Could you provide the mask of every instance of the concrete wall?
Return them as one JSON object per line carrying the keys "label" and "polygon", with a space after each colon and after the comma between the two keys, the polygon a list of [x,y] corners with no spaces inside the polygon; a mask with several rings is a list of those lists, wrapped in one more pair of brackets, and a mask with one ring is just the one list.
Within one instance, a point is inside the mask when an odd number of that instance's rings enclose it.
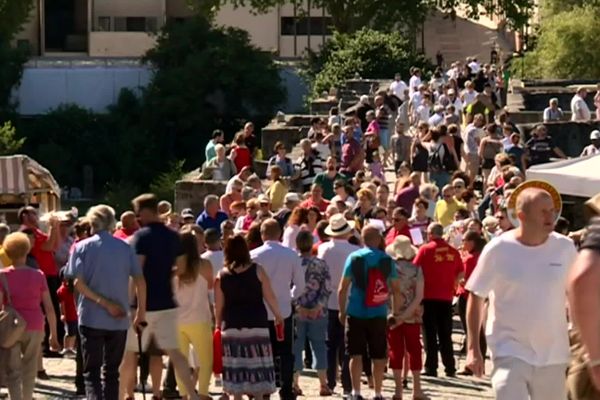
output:
{"label": "concrete wall", "polygon": [[[576,122],[564,121],[566,122],[555,122],[543,124],[548,128],[548,133],[553,139],[556,145],[569,157],[576,157],[580,155],[584,147],[590,144],[589,137],[591,131],[600,127],[600,121]],[[517,126],[527,140],[531,137],[531,132],[537,124],[518,124]]]}
{"label": "concrete wall", "polygon": [[202,212],[204,199],[207,195],[212,194],[219,196],[224,195],[227,182],[211,181],[198,181],[178,181],[175,186],[175,202],[174,207],[176,212],[180,213],[184,208],[191,208],[196,215]]}
{"label": "concrete wall", "polygon": [[119,17],[141,17],[160,16],[164,15],[164,0],[137,0],[133,1],[121,0],[93,0],[93,15],[96,17],[100,16]]}
{"label": "concrete wall", "polygon": [[15,36],[14,42],[15,44],[20,40],[28,40],[31,47],[32,54],[39,55],[41,50],[39,40],[40,40],[39,35],[40,35],[39,28],[40,24],[38,8],[38,3],[34,1],[34,6],[29,17],[28,21],[22,26],[22,30]]}
{"label": "concrete wall", "polygon": [[278,47],[278,41],[279,23],[276,11],[272,11],[266,14],[256,15],[251,14],[249,10],[245,8],[241,8],[234,9],[232,6],[228,5],[223,7],[217,15],[215,19],[216,24],[221,25],[235,27],[248,31],[253,44],[267,51],[277,51]]}
{"label": "concrete wall", "polygon": [[151,34],[143,32],[91,32],[89,40],[89,55],[92,57],[141,57],[145,52],[153,47],[156,43],[156,37]]}
{"label": "concrete wall", "polygon": [[166,9],[167,17],[188,17],[192,15],[192,13],[185,0],[166,0]]}
{"label": "concrete wall", "polygon": [[[523,105],[526,110],[531,111],[543,111],[549,104],[550,98],[557,98],[559,102],[559,106],[565,111],[570,110],[570,103],[572,98],[575,94],[577,88],[555,87],[526,87],[520,89],[519,92],[523,99]],[[587,94],[586,101],[591,111],[595,110],[595,106],[593,104],[593,99],[596,91],[592,91]]]}

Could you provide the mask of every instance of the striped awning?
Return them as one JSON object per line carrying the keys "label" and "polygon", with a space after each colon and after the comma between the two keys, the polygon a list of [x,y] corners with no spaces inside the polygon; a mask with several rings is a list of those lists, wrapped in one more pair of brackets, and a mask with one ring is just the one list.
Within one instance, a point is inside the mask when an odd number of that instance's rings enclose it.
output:
{"label": "striped awning", "polygon": [[27,194],[50,192],[60,197],[60,188],[51,173],[34,160],[24,155],[15,155],[13,156],[0,157],[0,194],[22,195]]}

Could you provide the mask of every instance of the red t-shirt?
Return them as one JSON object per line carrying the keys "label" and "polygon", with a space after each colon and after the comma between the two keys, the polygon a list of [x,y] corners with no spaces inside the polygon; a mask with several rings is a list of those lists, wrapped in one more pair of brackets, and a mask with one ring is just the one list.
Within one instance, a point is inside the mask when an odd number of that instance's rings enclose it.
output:
{"label": "red t-shirt", "polygon": [[134,234],[137,230],[138,229],[131,229],[133,230],[121,228],[116,230],[113,234],[114,237],[125,241]]}
{"label": "red t-shirt", "polygon": [[49,251],[43,250],[42,247],[48,240],[48,235],[44,234],[42,231],[35,227],[34,232],[35,240],[33,248],[31,250],[31,255],[33,255],[45,276],[49,277],[58,276],[58,270],[54,256],[54,251]]}
{"label": "red t-shirt", "polygon": [[433,239],[432,241],[422,246],[419,250],[413,262],[416,265],[421,266],[423,272],[425,285],[424,290],[424,300],[435,300],[452,301],[455,291],[455,282],[457,277],[463,270],[463,264],[459,252],[442,239]]}
{"label": "red t-shirt", "polygon": [[[478,253],[473,254],[469,253],[463,260],[464,281],[467,282],[470,276],[474,270],[477,264],[480,254]],[[468,292],[462,284],[457,291],[457,295],[466,295]]]}
{"label": "red t-shirt", "polygon": [[252,167],[252,157],[249,148],[245,147],[236,147],[232,150],[235,151],[236,157],[235,155],[234,163],[238,172],[242,170],[246,166]]}
{"label": "red t-shirt", "polygon": [[329,205],[331,203],[323,198],[320,203],[316,203],[311,199],[313,198],[308,198],[308,199],[303,202],[299,205],[303,208],[310,208],[314,206],[315,207],[322,213],[324,213]]}
{"label": "red t-shirt", "polygon": [[75,322],[78,320],[74,298],[74,294],[69,290],[65,283],[62,284],[57,291],[57,295],[59,300],[63,306],[65,314],[65,318],[66,322]]}
{"label": "red t-shirt", "polygon": [[402,229],[398,230],[394,227],[391,228],[388,232],[385,238],[385,242],[386,246],[391,245],[397,236],[403,235],[409,238],[412,245],[413,241],[410,232],[410,227],[406,224]]}

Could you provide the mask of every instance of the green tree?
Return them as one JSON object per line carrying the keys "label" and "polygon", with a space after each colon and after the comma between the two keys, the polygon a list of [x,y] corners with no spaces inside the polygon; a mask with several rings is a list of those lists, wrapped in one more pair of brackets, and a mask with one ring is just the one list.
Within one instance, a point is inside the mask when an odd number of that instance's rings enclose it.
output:
{"label": "green tree", "polygon": [[[363,27],[368,26],[378,29],[389,29],[398,24],[409,28],[418,26],[424,19],[428,12],[438,9],[453,16],[458,8],[465,10],[470,17],[477,18],[483,13],[500,15],[504,16],[509,24],[519,27],[524,25],[528,21],[535,0],[499,0],[495,1],[483,0],[309,0],[308,4],[317,7],[323,7],[332,18],[332,24],[336,31],[346,33],[353,32]],[[256,13],[263,13],[278,5],[293,3],[297,3],[300,13],[306,12],[301,5],[304,1],[288,0],[187,0],[191,7],[206,15],[213,15],[225,4],[230,4],[236,7],[250,6]]]}
{"label": "green tree", "polygon": [[600,8],[600,0],[541,0],[539,5],[541,16],[542,21],[546,18],[551,17],[559,13],[567,11],[571,11],[575,8],[580,7],[587,6],[595,8]]}
{"label": "green tree", "polygon": [[429,67],[429,64],[423,56],[414,52],[411,45],[402,33],[398,32],[386,33],[364,28],[352,34],[335,33],[332,39],[327,43],[319,54],[313,54],[309,56],[305,71],[312,84],[314,95],[318,95],[324,91],[328,91],[332,87],[338,87],[357,73],[364,78],[371,78],[392,77],[397,71],[407,77],[410,66]]}
{"label": "green tree", "polygon": [[33,8],[34,4],[34,0],[0,0],[0,42],[5,41],[10,41],[14,36],[17,33],[21,30],[23,25],[27,20]]}
{"label": "green tree", "polygon": [[0,128],[0,155],[11,155],[17,153],[21,148],[25,142],[25,138],[18,139],[16,136],[16,131],[11,122],[7,120]]}
{"label": "green tree", "polygon": [[600,15],[600,8],[589,6],[575,7],[568,11],[561,12],[543,20],[539,28],[539,34],[536,49],[526,54],[523,60],[516,62],[513,68],[518,75],[522,71],[525,78],[535,78],[596,79],[600,77],[600,55],[596,50],[600,45],[600,29],[597,22]]}
{"label": "green tree", "polygon": [[198,16],[181,23],[168,24],[158,37],[157,46],[149,51],[143,59],[157,70],[144,95],[144,112],[142,118],[150,134],[150,140],[161,150],[164,160],[169,161],[185,159],[188,167],[197,168],[204,160],[204,148],[213,129],[220,128],[230,134],[238,130],[245,121],[250,120],[261,126],[271,119],[277,107],[285,98],[285,90],[282,86],[278,68],[271,56],[251,45],[247,31],[230,28],[213,28],[205,18]]}

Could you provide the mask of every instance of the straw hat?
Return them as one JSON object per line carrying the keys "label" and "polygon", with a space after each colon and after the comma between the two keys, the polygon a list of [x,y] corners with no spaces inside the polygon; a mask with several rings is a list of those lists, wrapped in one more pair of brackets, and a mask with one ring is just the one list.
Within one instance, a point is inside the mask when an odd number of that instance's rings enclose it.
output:
{"label": "straw hat", "polygon": [[346,220],[343,215],[338,213],[330,217],[329,224],[325,230],[325,234],[331,237],[337,237],[346,235],[351,232],[354,228],[354,222]]}
{"label": "straw hat", "polygon": [[403,235],[399,235],[394,239],[393,243],[386,247],[386,253],[391,257],[396,260],[400,259],[407,260],[411,260],[415,257],[417,252],[417,248],[411,244],[410,239]]}

